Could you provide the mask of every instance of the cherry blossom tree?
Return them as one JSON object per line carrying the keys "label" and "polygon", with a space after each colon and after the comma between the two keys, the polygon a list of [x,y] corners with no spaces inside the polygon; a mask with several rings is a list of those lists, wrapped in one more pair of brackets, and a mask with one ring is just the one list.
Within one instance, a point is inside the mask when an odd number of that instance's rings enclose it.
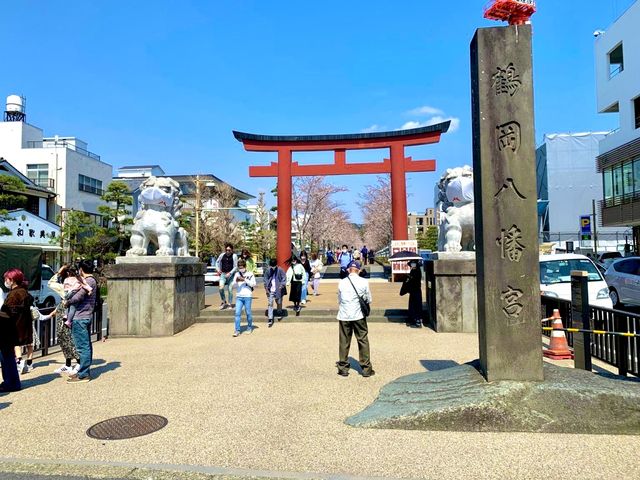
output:
{"label": "cherry blossom tree", "polygon": [[391,191],[390,178],[387,174],[383,176],[378,176],[376,184],[367,186],[365,192],[360,195],[361,200],[358,204],[362,210],[364,223],[363,230],[363,242],[370,248],[377,250],[389,246],[392,239]]}

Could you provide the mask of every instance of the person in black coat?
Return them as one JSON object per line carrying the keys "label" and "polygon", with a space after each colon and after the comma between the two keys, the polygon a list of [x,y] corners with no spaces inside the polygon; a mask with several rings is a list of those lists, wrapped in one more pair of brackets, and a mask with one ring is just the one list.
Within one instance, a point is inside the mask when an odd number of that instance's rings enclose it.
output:
{"label": "person in black coat", "polygon": [[422,309],[422,275],[419,267],[420,263],[417,259],[409,261],[410,271],[401,288],[400,294],[402,295],[409,294],[408,311],[408,325],[417,328],[422,328],[422,318],[423,314]]}

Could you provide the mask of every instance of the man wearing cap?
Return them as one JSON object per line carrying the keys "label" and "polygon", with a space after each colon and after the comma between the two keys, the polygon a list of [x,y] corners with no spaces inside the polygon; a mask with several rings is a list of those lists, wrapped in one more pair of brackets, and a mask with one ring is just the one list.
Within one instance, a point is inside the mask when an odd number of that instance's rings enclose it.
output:
{"label": "man wearing cap", "polygon": [[336,364],[339,376],[348,376],[350,366],[348,358],[352,336],[355,334],[358,343],[359,359],[363,377],[369,377],[375,374],[370,361],[370,350],[368,338],[368,329],[366,318],[362,312],[358,296],[371,305],[372,298],[370,288],[367,280],[359,276],[360,266],[359,262],[353,261],[347,265],[348,276],[340,281],[338,287],[338,295],[339,309],[337,317],[339,324],[339,360]]}

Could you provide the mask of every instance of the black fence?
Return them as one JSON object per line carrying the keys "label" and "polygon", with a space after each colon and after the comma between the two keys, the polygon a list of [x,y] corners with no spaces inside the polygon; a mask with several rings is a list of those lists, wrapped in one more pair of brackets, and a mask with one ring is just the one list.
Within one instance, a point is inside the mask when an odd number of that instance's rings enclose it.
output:
{"label": "black fence", "polygon": [[[640,352],[640,338],[614,335],[591,334],[591,355],[604,362],[617,367],[621,375],[631,374],[636,376],[640,376],[639,356]],[[632,313],[590,306],[591,330],[601,330],[609,332],[615,332],[640,334],[640,316]],[[564,328],[573,328],[571,302],[553,297],[542,296],[541,306],[542,318],[551,317],[554,309],[559,309]],[[569,346],[573,346],[573,338],[576,334],[569,332],[565,332]],[[551,332],[544,330],[542,334],[549,337]],[[542,326],[551,326],[550,322]]]}
{"label": "black fence", "polygon": [[[42,357],[58,351],[57,347],[59,345],[57,328],[55,316],[48,320],[37,322],[36,333],[39,337],[40,343],[40,349],[34,352],[34,354],[39,352]],[[92,319],[90,332],[91,334],[91,341],[100,341],[103,337],[103,299],[96,304]],[[40,309],[40,312],[46,315],[55,309],[50,308],[48,309]]]}

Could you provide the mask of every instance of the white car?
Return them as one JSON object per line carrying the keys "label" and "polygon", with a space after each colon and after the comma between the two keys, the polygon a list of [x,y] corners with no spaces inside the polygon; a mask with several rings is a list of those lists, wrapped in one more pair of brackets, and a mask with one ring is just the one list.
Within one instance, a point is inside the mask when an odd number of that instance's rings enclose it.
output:
{"label": "white car", "polygon": [[627,257],[613,261],[605,272],[605,277],[610,288],[610,297],[616,309],[622,304],[640,305],[640,257]]}
{"label": "white car", "polygon": [[217,270],[216,266],[207,266],[205,276],[204,274],[205,280],[205,285],[210,284],[215,285],[219,284],[220,276]]}
{"label": "white car", "polygon": [[32,290],[28,292],[34,297],[34,301],[37,307],[44,309],[50,309],[56,306],[61,300],[60,296],[48,286],[48,281],[53,277],[55,273],[51,267],[43,263],[41,270],[41,286],[39,290]]}
{"label": "white car", "polygon": [[612,309],[613,304],[609,295],[609,289],[600,272],[592,261],[587,256],[576,254],[554,254],[552,255],[540,255],[540,286],[541,294],[566,300],[571,300],[571,271],[576,270],[586,271],[588,275],[588,282],[589,304],[598,307]]}

